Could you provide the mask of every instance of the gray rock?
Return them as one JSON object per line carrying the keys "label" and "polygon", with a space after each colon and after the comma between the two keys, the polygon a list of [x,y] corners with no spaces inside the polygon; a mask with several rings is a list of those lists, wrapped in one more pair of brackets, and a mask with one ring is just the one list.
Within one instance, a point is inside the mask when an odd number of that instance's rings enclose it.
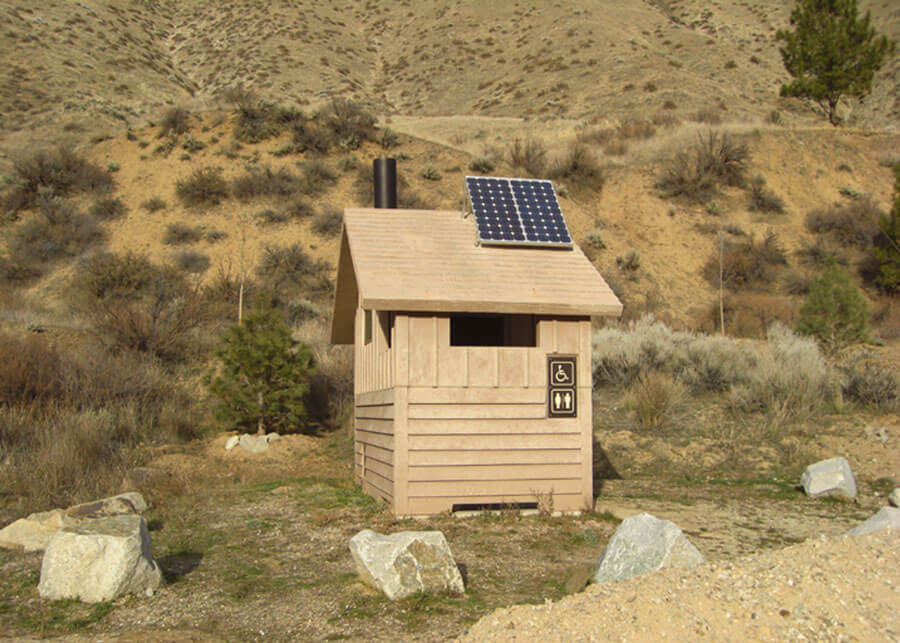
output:
{"label": "gray rock", "polygon": [[900,507],[900,488],[896,488],[888,495],[888,501],[891,506],[896,507]]}
{"label": "gray rock", "polygon": [[646,512],[627,518],[621,523],[601,555],[591,579],[592,583],[626,580],[645,573],[665,568],[673,568],[690,569],[706,562],[703,556],[676,525],[670,521],[660,520]]}
{"label": "gray rock", "polygon": [[808,466],[801,477],[801,484],[806,495],[814,498],[827,494],[835,493],[850,498],[856,497],[857,491],[855,480],[847,460],[842,457],[830,458]]}
{"label": "gray rock", "polygon": [[127,594],[151,595],[162,583],[161,571],[153,559],[151,540],[142,516],[131,514],[91,520],[80,525],[62,528],[53,536],[44,555],[38,589],[40,596],[54,600],[73,598],[90,603],[109,601]]}
{"label": "gray rock", "polygon": [[231,436],[227,439],[224,447],[226,451],[230,451],[240,443],[241,436]]}
{"label": "gray rock", "polygon": [[44,550],[58,529],[77,525],[93,519],[117,515],[138,513],[146,510],[148,506],[142,495],[136,492],[128,492],[88,503],[75,505],[64,510],[59,509],[31,514],[12,523],[0,531],[0,547],[30,551]]}
{"label": "gray rock", "polygon": [[367,584],[381,591],[391,600],[397,600],[422,592],[447,592],[461,594],[465,591],[461,574],[453,558],[448,543],[440,531],[406,531],[388,535],[382,535],[366,528],[351,538],[349,546],[360,577]]}
{"label": "gray rock", "polygon": [[862,523],[848,531],[845,535],[850,536],[856,536],[869,534],[887,528],[895,528],[900,534],[900,508],[888,507],[882,507],[877,513]]}
{"label": "gray rock", "polygon": [[27,552],[45,550],[52,537],[60,528],[74,524],[75,520],[68,517],[63,509],[55,509],[50,511],[35,513],[17,520],[0,530],[0,547],[8,549],[20,549]]}
{"label": "gray rock", "polygon": [[234,436],[226,442],[226,449],[230,451],[229,444],[237,437],[237,441],[230,447],[233,448],[235,444],[252,453],[259,453],[264,452],[269,448],[269,444],[281,438],[279,434],[274,432],[264,435],[257,435],[243,434],[239,437]]}

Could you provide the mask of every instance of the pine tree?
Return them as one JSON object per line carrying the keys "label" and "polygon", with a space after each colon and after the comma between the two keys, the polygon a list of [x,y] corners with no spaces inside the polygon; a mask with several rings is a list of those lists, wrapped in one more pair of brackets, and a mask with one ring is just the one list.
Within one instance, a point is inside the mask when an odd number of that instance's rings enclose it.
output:
{"label": "pine tree", "polygon": [[884,36],[879,36],[870,24],[869,12],[859,19],[857,0],[800,0],[789,18],[794,30],[778,30],[776,39],[785,43],[780,49],[785,67],[795,80],[781,87],[782,96],[797,96],[812,99],[826,111],[829,120],[834,126],[840,123],[836,110],[842,96],[864,97],[870,92],[874,75],[881,67],[886,57],[894,51],[895,43]]}
{"label": "pine tree", "polygon": [[900,163],[894,167],[895,179],[895,186],[893,206],[889,214],[881,216],[879,222],[880,233],[876,238],[873,254],[878,265],[878,272],[874,282],[883,290],[890,293],[900,293]]}
{"label": "pine tree", "polygon": [[868,324],[870,316],[868,304],[858,288],[853,285],[846,273],[835,265],[831,265],[816,279],[810,285],[808,295],[799,312],[799,316],[795,327],[798,332],[815,337],[827,353],[831,354],[853,343],[870,341]]}
{"label": "pine tree", "polygon": [[242,323],[231,327],[223,335],[215,353],[221,365],[207,376],[206,382],[212,394],[220,399],[215,413],[220,420],[247,429],[256,428],[257,432],[298,430],[305,426],[306,416],[304,397],[308,389],[308,380],[316,368],[309,347],[294,340],[281,312],[273,307],[267,299],[260,298],[245,316]]}

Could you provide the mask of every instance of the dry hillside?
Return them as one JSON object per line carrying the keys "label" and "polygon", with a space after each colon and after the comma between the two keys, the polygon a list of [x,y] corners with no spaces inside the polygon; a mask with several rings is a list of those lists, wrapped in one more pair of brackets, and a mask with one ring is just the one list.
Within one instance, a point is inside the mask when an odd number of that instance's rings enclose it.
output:
{"label": "dry hillside", "polygon": [[[810,542],[819,535],[836,537],[880,508],[898,480],[900,305],[874,285],[871,260],[880,215],[891,209],[900,147],[900,53],[886,63],[865,101],[842,103],[843,127],[833,128],[811,104],[777,95],[786,75],[773,35],[787,24],[790,4],[780,0],[658,0],[554,2],[414,1],[0,0],[0,527],[29,513],[115,493],[138,465],[155,474],[138,488],[147,495],[154,550],[169,584],[154,596],[92,606],[39,598],[40,555],[0,550],[0,635],[175,640],[263,639],[438,640],[459,636],[498,607],[557,600],[582,589],[585,576],[622,517],[644,510],[683,526],[717,574],[740,558],[748,584],[759,581],[759,565],[779,566],[777,549],[807,541],[792,562],[818,578],[824,552],[856,551],[849,564],[824,570],[860,584],[881,540]],[[371,204],[371,161],[383,155],[399,159],[401,208],[459,209],[467,174],[552,177],[573,237],[624,302],[626,321],[653,314],[630,330],[602,327],[596,333],[622,333],[605,346],[634,348],[595,380],[595,508],[578,517],[485,514],[471,520],[443,514],[423,523],[399,520],[354,486],[351,473],[352,352],[327,341],[343,207]],[[296,337],[310,344],[319,368],[305,398],[311,421],[260,458],[224,448],[227,430],[202,379],[215,365],[213,348],[236,315],[240,274],[247,274],[247,304],[259,291],[273,292]],[[418,528],[442,529],[467,572],[466,596],[423,596],[392,604],[359,583],[345,541],[366,527],[384,532]],[[774,320],[793,324],[812,280],[832,261],[844,267],[873,309],[873,343],[832,355],[785,331],[759,343]],[[872,626],[855,627],[864,587],[835,612],[799,609],[798,589],[778,586],[786,607],[766,611],[755,636],[863,636],[896,625],[896,603],[875,606]],[[807,463],[847,455],[861,491],[856,501],[805,498],[795,485]],[[511,638],[561,610],[580,610],[591,593],[550,606],[502,612],[480,626]],[[675,359],[675,329],[717,330],[720,263],[728,338],[694,334],[692,372]],[[859,0],[878,30],[900,41],[900,6],[895,0]],[[631,605],[634,584],[609,603],[634,619],[670,596],[665,589]],[[716,600],[684,632],[703,633],[723,615]],[[826,625],[809,631],[810,613]]]}

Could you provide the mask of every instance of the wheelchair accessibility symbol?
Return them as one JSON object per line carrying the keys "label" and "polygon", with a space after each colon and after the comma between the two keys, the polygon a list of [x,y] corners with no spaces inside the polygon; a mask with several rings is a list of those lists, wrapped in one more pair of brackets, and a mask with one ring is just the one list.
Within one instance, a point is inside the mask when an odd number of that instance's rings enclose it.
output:
{"label": "wheelchair accessibility symbol", "polygon": [[548,356],[548,417],[577,417],[576,361],[576,357],[562,357]]}

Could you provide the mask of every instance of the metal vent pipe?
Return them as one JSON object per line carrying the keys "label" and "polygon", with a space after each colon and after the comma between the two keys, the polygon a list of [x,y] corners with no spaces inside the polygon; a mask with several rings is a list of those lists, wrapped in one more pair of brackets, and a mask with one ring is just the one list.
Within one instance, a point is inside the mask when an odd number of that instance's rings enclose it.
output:
{"label": "metal vent pipe", "polygon": [[397,166],[396,159],[390,158],[377,158],[373,160],[374,182],[374,207],[382,209],[397,209]]}

